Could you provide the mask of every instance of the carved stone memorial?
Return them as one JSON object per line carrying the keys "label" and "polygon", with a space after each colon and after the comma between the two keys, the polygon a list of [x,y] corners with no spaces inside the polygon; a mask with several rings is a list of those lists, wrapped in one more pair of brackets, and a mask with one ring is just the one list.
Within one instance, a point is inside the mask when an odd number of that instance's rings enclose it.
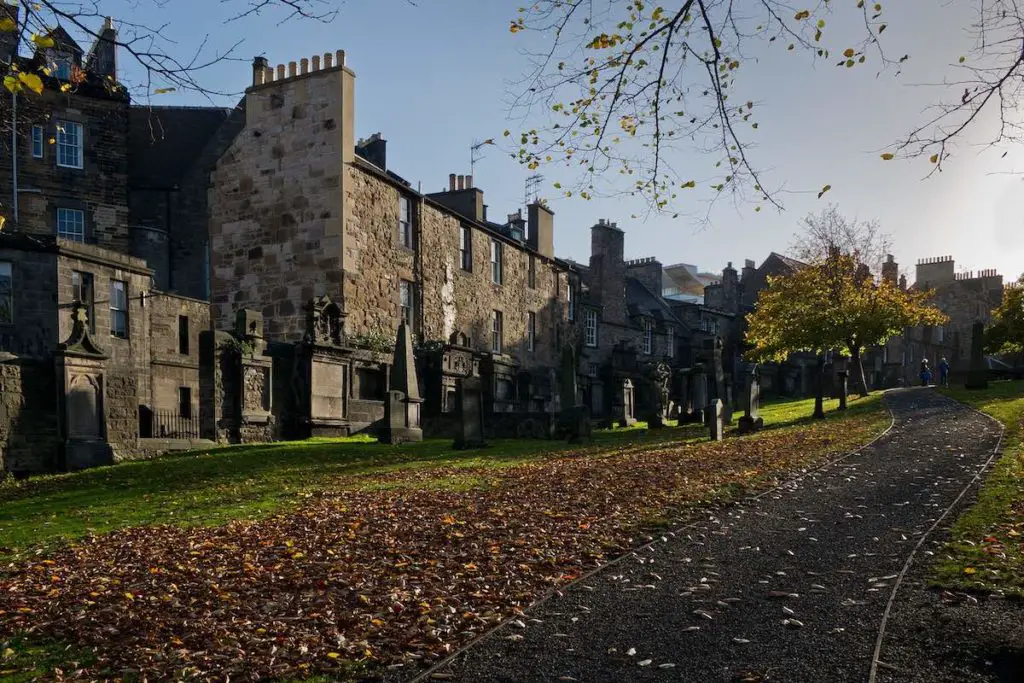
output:
{"label": "carved stone memorial", "polygon": [[965,386],[968,389],[986,389],[988,385],[988,370],[984,354],[984,325],[980,322],[974,322],[972,329],[970,368]]}
{"label": "carved stone memorial", "polygon": [[395,348],[389,389],[385,403],[384,425],[381,432],[380,441],[391,444],[422,441],[423,435],[421,424],[421,407],[422,401],[419,392],[411,335],[404,321],[399,328]]}
{"label": "carved stone memorial", "polygon": [[453,448],[458,449],[468,449],[485,447],[487,445],[484,439],[484,411],[481,381],[479,377],[469,376],[457,380],[455,392],[456,435]]}
{"label": "carved stone memorial", "polygon": [[709,418],[708,422],[710,439],[713,441],[719,441],[723,439],[724,432],[723,413],[723,403],[721,399],[714,399],[709,406]]}
{"label": "carved stone memorial", "polygon": [[744,415],[739,419],[738,426],[739,432],[743,434],[758,431],[763,428],[764,420],[759,414],[760,390],[760,373],[758,365],[754,364],[745,370],[745,388],[743,394],[743,403]]}

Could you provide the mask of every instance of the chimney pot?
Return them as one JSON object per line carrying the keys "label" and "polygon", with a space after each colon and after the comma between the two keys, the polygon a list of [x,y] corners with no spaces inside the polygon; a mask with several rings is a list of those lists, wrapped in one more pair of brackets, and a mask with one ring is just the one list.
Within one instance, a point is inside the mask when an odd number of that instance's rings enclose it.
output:
{"label": "chimney pot", "polygon": [[295,61],[290,61],[288,65],[288,76],[291,78],[297,76],[297,65]]}
{"label": "chimney pot", "polygon": [[457,189],[459,190],[463,190],[464,188],[464,181],[465,179],[463,175],[458,175],[457,178]]}
{"label": "chimney pot", "polygon": [[332,68],[333,64],[333,55],[330,53],[325,53],[324,56],[323,66],[326,69]]}
{"label": "chimney pot", "polygon": [[280,81],[285,78],[285,64],[279,64],[276,68],[276,80]]}
{"label": "chimney pot", "polygon": [[456,174],[452,173],[449,176],[449,191],[454,192],[456,189]]}
{"label": "chimney pot", "polygon": [[111,16],[107,16],[104,21],[103,30],[114,30],[113,18]]}
{"label": "chimney pot", "polygon": [[345,50],[337,50],[336,54],[337,60],[337,66],[341,67],[345,67]]}
{"label": "chimney pot", "polygon": [[321,67],[321,57],[318,55],[314,55],[312,58],[312,71],[319,71]]}
{"label": "chimney pot", "polygon": [[469,189],[473,188],[473,176],[471,175],[466,175],[465,178],[465,189]]}
{"label": "chimney pot", "polygon": [[300,73],[304,75],[308,73],[309,69],[309,62],[308,58],[303,57],[300,61]]}

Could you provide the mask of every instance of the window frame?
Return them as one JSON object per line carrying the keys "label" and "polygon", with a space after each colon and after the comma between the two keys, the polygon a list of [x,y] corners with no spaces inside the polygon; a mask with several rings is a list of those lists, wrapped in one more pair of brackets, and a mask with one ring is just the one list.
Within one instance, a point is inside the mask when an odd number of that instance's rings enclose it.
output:
{"label": "window frame", "polygon": [[595,309],[586,308],[584,312],[584,338],[586,347],[595,348],[599,345],[598,326],[598,315]]}
{"label": "window frame", "polygon": [[[84,210],[68,207],[57,207],[55,216],[56,220],[55,232],[58,237],[80,243],[86,243],[86,219]],[[62,223],[67,224],[67,218],[70,216],[76,217],[74,221],[76,230],[73,233],[66,230],[62,231]],[[79,226],[81,238],[76,237]]]}
{"label": "window frame", "polygon": [[503,243],[494,238],[491,238],[491,278],[492,284],[503,285]]}
{"label": "window frame", "polygon": [[44,127],[40,125],[33,125],[31,131],[31,148],[32,158],[39,159],[43,159],[45,151],[44,138]]}
{"label": "window frame", "polygon": [[527,350],[531,352],[536,352],[536,313],[530,310],[527,314]]}
{"label": "window frame", "polygon": [[412,216],[413,212],[411,199],[407,196],[403,194],[399,194],[399,213],[398,220],[399,242],[401,246],[410,249],[414,249],[414,241]]}
{"label": "window frame", "polygon": [[[56,125],[56,165],[61,168],[80,170],[84,169],[84,125],[80,122],[68,120],[57,120]],[[73,149],[75,153],[74,163],[65,163],[65,153],[68,148]],[[75,141],[73,145],[64,140],[70,129],[75,131]]]}
{"label": "window frame", "polygon": [[187,356],[190,355],[190,322],[188,316],[179,314],[178,317],[178,354]]}
{"label": "window frame", "polygon": [[[126,340],[130,337],[128,304],[129,304],[128,284],[126,280],[111,279],[109,288],[110,296],[109,306],[110,314],[110,336]],[[123,335],[118,328],[117,323],[120,319],[123,323]]]}
{"label": "window frame", "polygon": [[654,346],[653,341],[653,334],[654,330],[653,321],[647,317],[642,317],[643,337],[643,355],[652,355]]}
{"label": "window frame", "polygon": [[401,279],[399,282],[399,315],[402,322],[405,322],[410,330],[414,329],[415,321],[415,283],[409,280]]}
{"label": "window frame", "polygon": [[[0,283],[5,277],[8,281],[7,292],[0,286],[0,302],[6,301],[6,307],[7,319],[0,318],[0,325],[14,325],[14,265],[12,261],[4,260],[0,262]],[[2,315],[5,307],[0,303],[0,315]]]}
{"label": "window frame", "polygon": [[[70,81],[73,75],[76,64],[73,55],[67,52],[62,51],[53,53],[52,60],[52,73],[55,78],[62,81]],[[66,73],[63,72],[66,66]]]}
{"label": "window frame", "polygon": [[189,420],[193,418],[192,403],[192,387],[188,386],[179,386],[178,391],[178,412],[180,418]]}
{"label": "window frame", "polygon": [[666,331],[666,356],[669,358],[675,358],[675,349],[674,345],[675,341],[675,331],[674,326],[668,324]]}
{"label": "window frame", "polygon": [[492,310],[492,339],[491,352],[494,354],[501,354],[503,351],[503,312],[499,310]]}
{"label": "window frame", "polygon": [[460,225],[459,230],[459,239],[460,269],[466,272],[473,272],[472,263],[473,259],[472,228],[464,225]]}
{"label": "window frame", "polygon": [[529,289],[536,289],[536,258],[534,254],[530,253],[528,255],[527,282]]}
{"label": "window frame", "polygon": [[[72,301],[83,304],[86,310],[87,317],[90,333],[95,334],[96,325],[95,306],[95,274],[85,271],[72,270]],[[83,300],[83,295],[88,292],[88,298]]]}

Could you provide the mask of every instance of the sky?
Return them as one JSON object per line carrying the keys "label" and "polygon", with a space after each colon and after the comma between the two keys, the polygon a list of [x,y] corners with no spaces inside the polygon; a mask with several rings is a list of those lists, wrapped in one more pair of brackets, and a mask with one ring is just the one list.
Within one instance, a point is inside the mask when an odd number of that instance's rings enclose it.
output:
{"label": "sky", "polygon": [[[590,228],[600,217],[615,221],[626,231],[626,258],[655,256],[665,264],[684,262],[717,272],[731,261],[738,269],[746,258],[760,263],[770,252],[788,250],[804,216],[834,202],[846,216],[878,220],[893,239],[893,254],[913,282],[913,264],[920,258],[951,255],[959,271],[995,268],[1009,280],[1024,272],[1024,144],[991,150],[980,144],[993,134],[994,118],[980,120],[939,174],[923,180],[930,167],[927,159],[883,162],[879,153],[925,116],[925,110],[944,92],[936,86],[971,45],[969,1],[939,3],[900,3],[887,10],[889,52],[910,55],[899,76],[869,68],[837,69],[833,60],[817,61],[754,44],[737,82],[745,97],[758,101],[759,123],[751,160],[765,172],[766,186],[785,185],[782,211],[718,202],[708,222],[660,214],[632,220],[631,214],[646,214],[646,204],[630,198],[584,200],[560,197],[550,184],[569,177],[562,166],[543,167],[544,195],[555,213],[556,254],[585,262],[590,256]],[[100,5],[122,20],[162,26],[171,53],[186,55],[206,38],[210,49],[223,50],[241,40],[233,52],[240,60],[220,62],[202,74],[203,84],[214,92],[239,93],[251,82],[251,57],[264,54],[272,65],[343,48],[356,78],[356,136],[362,138],[379,131],[388,142],[388,167],[426,192],[444,189],[449,173],[470,174],[470,144],[518,127],[508,119],[508,102],[527,66],[521,52],[524,39],[507,28],[522,0],[350,0],[326,3],[340,9],[331,23],[290,20],[272,12],[221,26],[231,5],[197,0],[150,2],[111,0]],[[475,185],[483,190],[490,220],[500,220],[523,205],[527,171],[497,147],[486,147],[475,168]],[[709,175],[713,161],[697,153],[681,153],[671,160],[676,168],[694,168],[694,176]],[[196,94],[175,93],[151,97],[154,105],[203,105],[212,101]],[[126,79],[139,79],[138,67],[123,53],[120,66]],[[827,30],[834,45],[845,45],[843,21]],[[217,104],[234,104],[236,95],[211,100]],[[833,187],[822,199],[816,193],[826,183]]]}

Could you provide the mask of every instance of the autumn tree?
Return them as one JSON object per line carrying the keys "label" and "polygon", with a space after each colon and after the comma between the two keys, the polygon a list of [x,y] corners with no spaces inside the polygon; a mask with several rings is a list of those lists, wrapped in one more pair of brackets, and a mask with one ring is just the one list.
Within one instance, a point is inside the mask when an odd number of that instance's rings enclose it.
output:
{"label": "autumn tree", "polygon": [[998,354],[1017,354],[1017,365],[1024,365],[1024,274],[1014,283],[1007,285],[1004,289],[1002,302],[993,312],[993,319],[985,334],[986,352]]}
{"label": "autumn tree", "polygon": [[[889,280],[876,281],[848,254],[834,252],[825,260],[809,264],[789,275],[769,279],[768,288],[760,293],[755,309],[747,318],[746,340],[753,348],[747,355],[760,360],[780,362],[797,352],[813,352],[819,357],[819,375],[825,352],[831,350],[848,354],[854,366],[860,393],[866,394],[861,357],[866,348],[881,345],[910,326],[943,324],[947,316],[928,304],[929,291],[904,291]],[[821,416],[819,405],[814,414]]]}
{"label": "autumn tree", "polygon": [[[761,173],[765,160],[756,158],[751,143],[759,124],[759,106],[746,94],[741,77],[748,65],[774,50],[828,64],[839,71],[868,68],[898,76],[902,62],[911,58],[886,44],[887,13],[883,2],[814,0],[799,6],[784,0],[536,0],[525,4],[511,22],[510,31],[526,37],[531,64],[517,91],[512,111],[528,124],[521,133],[505,132],[514,138],[513,156],[530,169],[546,163],[563,163],[578,172],[570,187],[555,186],[566,196],[638,194],[659,210],[674,210],[699,186],[713,198],[727,194],[762,205],[780,206],[779,186],[768,187]],[[1024,6],[1017,0],[953,0],[976,7],[976,20],[968,29],[976,38],[976,49],[936,68],[947,72],[945,96],[925,119],[881,155],[883,159],[925,157],[931,170],[939,169],[966,128],[990,110],[1001,122],[992,135],[992,143],[1019,141],[1024,131],[1024,51]],[[708,156],[707,168],[677,167],[672,162],[679,151],[694,151]],[[852,27],[857,38],[844,44],[831,40],[834,26]],[[922,17],[938,9],[921,7]],[[824,183],[819,197],[832,187]]]}

